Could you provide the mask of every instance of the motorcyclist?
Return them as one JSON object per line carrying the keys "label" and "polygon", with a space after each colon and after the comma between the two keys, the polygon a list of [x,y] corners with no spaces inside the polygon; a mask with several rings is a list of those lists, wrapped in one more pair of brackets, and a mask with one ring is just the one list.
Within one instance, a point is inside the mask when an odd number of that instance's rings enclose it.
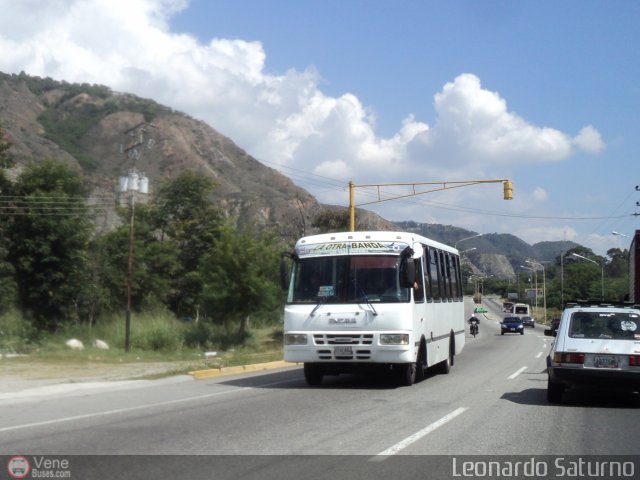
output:
{"label": "motorcyclist", "polygon": [[474,315],[473,315],[469,318],[468,323],[470,326],[474,321],[476,324],[477,331],[479,334],[479,325],[480,321],[479,318]]}

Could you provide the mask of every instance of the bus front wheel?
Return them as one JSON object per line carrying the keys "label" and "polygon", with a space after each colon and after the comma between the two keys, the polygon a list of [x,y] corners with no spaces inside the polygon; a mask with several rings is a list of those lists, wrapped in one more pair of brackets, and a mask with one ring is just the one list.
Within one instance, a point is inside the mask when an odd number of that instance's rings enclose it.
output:
{"label": "bus front wheel", "polygon": [[322,367],[316,364],[304,363],[304,376],[306,381],[308,385],[313,386],[317,386],[321,384],[323,377],[324,373]]}
{"label": "bus front wheel", "polygon": [[396,364],[398,379],[398,383],[402,386],[410,386],[414,384],[416,380],[416,363],[410,363],[406,364]]}

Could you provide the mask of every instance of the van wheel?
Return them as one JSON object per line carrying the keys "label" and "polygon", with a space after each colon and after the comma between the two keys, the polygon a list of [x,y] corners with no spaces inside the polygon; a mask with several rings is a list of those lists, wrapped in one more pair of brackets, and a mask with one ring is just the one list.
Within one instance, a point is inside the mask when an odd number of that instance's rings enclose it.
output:
{"label": "van wheel", "polygon": [[321,385],[324,373],[322,367],[318,365],[308,363],[304,363],[304,376],[306,381],[309,386],[316,386]]}

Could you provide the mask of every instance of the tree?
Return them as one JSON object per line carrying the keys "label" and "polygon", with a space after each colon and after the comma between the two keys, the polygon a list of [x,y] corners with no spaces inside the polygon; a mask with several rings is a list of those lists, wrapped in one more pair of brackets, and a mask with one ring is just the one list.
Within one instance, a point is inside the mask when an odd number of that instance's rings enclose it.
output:
{"label": "tree", "polygon": [[[161,304],[166,306],[174,294],[172,280],[179,268],[177,244],[171,240],[160,241],[153,226],[154,214],[151,207],[139,204],[135,209],[134,240],[134,251],[132,269],[132,309],[139,310],[144,306]],[[129,212],[124,209],[120,212],[123,220],[120,227],[92,243],[92,250],[96,256],[96,270],[100,272],[102,286],[108,294],[108,305],[111,310],[122,309],[125,304],[128,269],[128,257],[130,237],[129,232]]]}
{"label": "tree", "polygon": [[12,186],[5,173],[4,169],[12,167],[15,163],[9,152],[11,146],[1,125],[0,126],[0,170],[0,195],[4,196],[0,209],[0,314],[4,313],[15,304],[17,291],[17,286],[15,282],[14,275],[15,271],[12,264],[8,260],[8,239],[6,226],[11,212],[10,203],[10,196],[12,192]]}
{"label": "tree", "polygon": [[345,231],[349,230],[350,226],[349,212],[347,209],[333,210],[325,209],[318,213],[312,222],[312,226],[319,229],[323,233]]}
{"label": "tree", "polygon": [[281,291],[278,283],[279,245],[274,236],[268,233],[258,234],[249,228],[237,233],[231,226],[222,230],[219,240],[202,260],[200,271],[203,282],[201,302],[209,317],[216,319],[225,326],[227,333],[230,333],[232,323],[238,324],[238,336],[243,339],[248,331],[250,316],[265,311],[274,310],[280,306]]}
{"label": "tree", "polygon": [[4,130],[0,124],[0,168],[5,169],[15,166],[15,161],[11,155],[9,151],[11,147],[11,143],[10,143]]}
{"label": "tree", "polygon": [[86,248],[92,229],[85,202],[85,190],[81,175],[62,163],[50,160],[28,167],[18,178],[13,192],[17,199],[7,225],[10,257],[14,266],[20,306],[27,315],[32,316],[38,326],[53,329],[68,320],[79,320],[80,313],[76,308],[78,296],[86,287]]}
{"label": "tree", "polygon": [[153,209],[151,213],[151,221],[158,230],[160,239],[175,242],[178,253],[179,266],[172,277],[173,281],[172,295],[169,301],[170,308],[179,316],[191,316],[197,318],[199,309],[199,299],[203,284],[198,267],[202,258],[218,240],[223,222],[223,216],[220,210],[212,204],[211,197],[215,184],[211,179],[192,171],[186,171],[174,178],[168,180],[160,186],[153,202]]}
{"label": "tree", "polygon": [[627,276],[628,274],[629,250],[622,250],[618,248],[612,248],[607,251],[607,256],[610,260],[607,265],[606,270],[607,274],[612,277],[618,277]]}

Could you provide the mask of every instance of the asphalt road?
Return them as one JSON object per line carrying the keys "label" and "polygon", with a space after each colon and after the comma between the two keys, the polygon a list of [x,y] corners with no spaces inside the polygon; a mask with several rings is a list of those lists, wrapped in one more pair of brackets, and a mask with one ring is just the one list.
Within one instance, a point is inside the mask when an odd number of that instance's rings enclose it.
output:
{"label": "asphalt road", "polygon": [[[411,387],[397,387],[392,380],[378,376],[350,376],[326,377],[320,387],[307,387],[300,367],[206,380],[177,377],[157,381],[125,382],[111,388],[79,389],[42,396],[0,399],[0,456],[160,455],[164,457],[125,457],[117,461],[92,458],[97,478],[106,478],[99,475],[101,462],[107,461],[112,472],[123,468],[126,478],[156,478],[148,473],[156,468],[165,473],[189,467],[193,479],[212,470],[202,457],[183,457],[187,455],[233,455],[222,459],[234,465],[221,466],[230,478],[280,478],[301,469],[317,473],[309,478],[343,478],[354,465],[346,461],[352,454],[366,460],[366,467],[380,475],[407,456],[441,455],[454,456],[496,455],[510,456],[577,455],[637,455],[640,433],[636,425],[640,404],[637,395],[585,391],[567,395],[564,405],[547,404],[545,359],[552,337],[545,337],[541,325],[519,334],[499,335],[499,305],[486,300],[491,312],[481,320],[480,333],[475,339],[468,334],[466,346],[448,375],[434,375]],[[451,457],[446,457],[445,465],[430,465],[435,473],[439,468],[444,478],[451,476]],[[331,455],[335,470],[331,476],[317,455]],[[230,475],[234,468],[244,469],[242,474]],[[75,462],[86,462],[82,457],[75,457]]]}

